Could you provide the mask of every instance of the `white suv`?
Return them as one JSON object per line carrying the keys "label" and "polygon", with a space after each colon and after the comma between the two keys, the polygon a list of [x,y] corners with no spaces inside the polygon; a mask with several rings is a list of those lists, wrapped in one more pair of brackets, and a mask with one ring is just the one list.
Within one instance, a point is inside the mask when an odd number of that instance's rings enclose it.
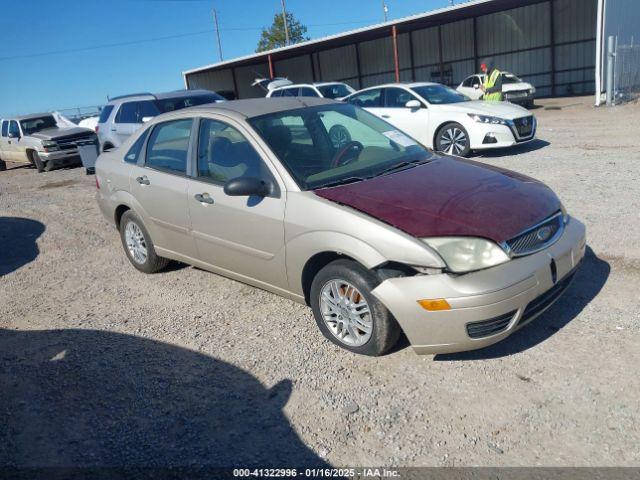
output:
{"label": "white suv", "polygon": [[323,83],[300,84],[287,85],[270,90],[266,96],[267,98],[276,97],[317,97],[341,100],[345,97],[355,92],[353,88],[346,84],[341,82],[321,82]]}
{"label": "white suv", "polygon": [[206,90],[183,90],[157,94],[145,93],[125,95],[113,98],[103,107],[95,130],[98,135],[101,151],[106,151],[118,147],[145,122],[159,114],[194,106],[225,101],[223,97],[214,92]]}

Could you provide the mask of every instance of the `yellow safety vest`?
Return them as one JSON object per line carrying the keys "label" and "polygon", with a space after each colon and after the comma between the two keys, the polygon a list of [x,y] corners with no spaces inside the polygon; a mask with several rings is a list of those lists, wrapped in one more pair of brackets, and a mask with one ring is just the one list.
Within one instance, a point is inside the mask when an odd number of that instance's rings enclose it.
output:
{"label": "yellow safety vest", "polygon": [[[495,68],[490,75],[485,75],[485,79],[484,84],[485,90],[488,90],[494,86],[497,80],[502,73]],[[493,93],[485,93],[482,100],[489,101],[502,101],[502,92],[497,92]]]}

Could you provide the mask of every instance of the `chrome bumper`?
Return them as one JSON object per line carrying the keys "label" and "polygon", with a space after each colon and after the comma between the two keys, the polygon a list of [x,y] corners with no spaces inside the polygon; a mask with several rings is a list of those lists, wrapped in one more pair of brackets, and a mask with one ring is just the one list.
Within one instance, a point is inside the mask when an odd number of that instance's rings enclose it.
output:
{"label": "chrome bumper", "polygon": [[[493,268],[457,276],[446,274],[405,277],[385,280],[372,292],[392,313],[401,326],[416,352],[420,354],[450,353],[481,348],[502,340],[544,311],[562,294],[585,253],[586,243],[586,230],[583,224],[571,217],[560,239],[548,248],[534,254],[517,258]],[[443,298],[447,300],[452,309],[443,311],[426,311],[418,304],[417,300]],[[500,322],[498,331],[489,326],[491,321]],[[555,266],[555,283],[551,267],[552,261]]]}

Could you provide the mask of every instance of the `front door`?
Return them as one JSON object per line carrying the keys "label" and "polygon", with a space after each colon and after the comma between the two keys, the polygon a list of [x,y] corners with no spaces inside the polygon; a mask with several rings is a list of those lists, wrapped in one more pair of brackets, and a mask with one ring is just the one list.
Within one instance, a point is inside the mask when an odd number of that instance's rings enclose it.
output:
{"label": "front door", "polygon": [[[423,103],[419,101],[415,96],[405,89],[393,87],[384,88],[384,106],[381,110],[380,116],[396,127],[399,130],[406,133],[427,147],[431,147],[432,141],[429,137],[428,132],[429,111]],[[406,107],[407,102],[413,100],[418,100],[421,106],[416,108],[412,108]]]}
{"label": "front door", "polygon": [[14,162],[27,162],[26,154],[20,154],[26,150],[21,147],[21,143],[22,137],[19,125],[16,120],[10,120],[8,128],[8,138],[6,138],[6,150],[8,159]]}
{"label": "front door", "polygon": [[190,233],[191,224],[189,217],[187,198],[187,159],[189,155],[190,139],[192,132],[193,119],[180,119],[157,124],[153,128],[150,134],[145,153],[137,165],[132,166],[129,183],[131,191],[143,209],[145,224],[157,249],[171,251],[190,258],[195,258],[195,246]]}
{"label": "front door", "polygon": [[[248,136],[239,125],[234,126],[222,121],[206,118],[200,120],[198,141],[196,171],[188,183],[188,200],[193,232],[199,259],[210,265],[242,276],[248,280],[252,279],[284,289],[288,288],[285,266],[284,237],[285,191],[279,187],[275,177]],[[253,177],[272,182],[276,187],[271,195],[263,197],[229,196],[224,193],[224,183],[237,177]]]}

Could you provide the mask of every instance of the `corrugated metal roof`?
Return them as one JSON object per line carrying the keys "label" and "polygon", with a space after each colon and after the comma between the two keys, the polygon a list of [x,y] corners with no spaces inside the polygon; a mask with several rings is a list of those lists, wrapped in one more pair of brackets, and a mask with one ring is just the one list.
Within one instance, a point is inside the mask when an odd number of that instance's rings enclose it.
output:
{"label": "corrugated metal roof", "polygon": [[437,9],[426,12],[357,29],[295,44],[266,51],[252,54],[187,70],[182,72],[183,76],[207,70],[263,57],[267,57],[270,54],[279,53],[303,48],[309,46],[326,42],[383,28],[423,19],[452,12],[463,10],[471,7],[498,2],[498,0],[470,0],[464,3]]}

